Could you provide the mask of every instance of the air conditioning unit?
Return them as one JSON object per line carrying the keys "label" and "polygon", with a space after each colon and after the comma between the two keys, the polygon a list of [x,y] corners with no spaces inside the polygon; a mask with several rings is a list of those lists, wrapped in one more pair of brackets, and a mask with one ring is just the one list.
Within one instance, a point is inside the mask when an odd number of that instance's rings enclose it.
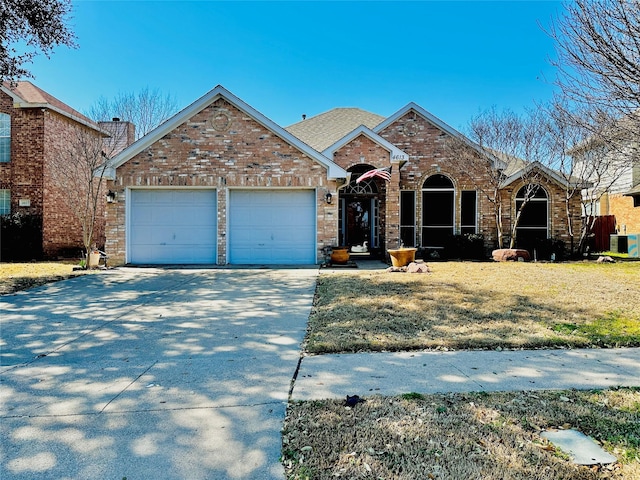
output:
{"label": "air conditioning unit", "polygon": [[610,236],[610,250],[614,253],[628,253],[628,235],[621,235],[615,234]]}
{"label": "air conditioning unit", "polygon": [[628,234],[628,251],[629,257],[640,258],[640,233],[638,234]]}

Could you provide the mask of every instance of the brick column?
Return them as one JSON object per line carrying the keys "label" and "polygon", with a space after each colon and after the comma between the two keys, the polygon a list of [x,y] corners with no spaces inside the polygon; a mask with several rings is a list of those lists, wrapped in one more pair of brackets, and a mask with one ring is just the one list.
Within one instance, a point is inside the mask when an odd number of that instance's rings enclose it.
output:
{"label": "brick column", "polygon": [[387,185],[386,196],[386,213],[385,218],[386,222],[385,241],[385,254],[388,249],[398,248],[400,245],[400,234],[399,230],[400,216],[400,174],[399,170],[400,166],[398,161],[392,160],[391,165],[392,165],[391,178]]}

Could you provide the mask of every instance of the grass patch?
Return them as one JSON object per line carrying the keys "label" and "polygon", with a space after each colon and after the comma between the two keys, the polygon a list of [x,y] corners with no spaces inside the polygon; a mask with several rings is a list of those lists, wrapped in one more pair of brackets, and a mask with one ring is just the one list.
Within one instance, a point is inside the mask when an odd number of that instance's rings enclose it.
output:
{"label": "grass patch", "polygon": [[27,289],[53,282],[62,280],[87,273],[87,271],[74,271],[72,267],[77,266],[77,262],[35,262],[31,263],[0,263],[0,295],[14,293],[18,291]]}
{"label": "grass patch", "polygon": [[[283,432],[283,459],[288,479],[304,479],[311,471],[313,480],[342,478],[427,479],[497,478],[504,479],[623,479],[640,478],[640,424],[639,420],[640,390],[630,388],[596,391],[530,392],[417,395],[390,397],[372,396],[353,408],[345,408],[343,401],[303,402],[290,404]],[[540,431],[551,428],[575,428],[592,437],[619,459],[618,463],[603,467],[585,467],[574,465],[567,456],[540,437]]]}
{"label": "grass patch", "polygon": [[439,262],[430,265],[432,274],[389,273],[385,271],[322,271],[318,281],[314,306],[310,318],[305,348],[311,353],[323,353],[367,351],[395,351],[421,349],[551,348],[557,347],[624,346],[640,346],[640,262],[622,262],[614,264],[598,264],[594,262],[548,263]]}

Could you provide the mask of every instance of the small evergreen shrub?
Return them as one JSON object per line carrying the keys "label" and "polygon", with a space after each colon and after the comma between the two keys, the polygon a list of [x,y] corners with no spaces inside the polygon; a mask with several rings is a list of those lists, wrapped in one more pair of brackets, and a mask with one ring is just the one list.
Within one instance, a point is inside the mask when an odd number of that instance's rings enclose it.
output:
{"label": "small evergreen shrub", "polygon": [[3,261],[20,261],[41,260],[43,256],[42,247],[42,216],[17,212],[11,214],[0,216],[0,258]]}

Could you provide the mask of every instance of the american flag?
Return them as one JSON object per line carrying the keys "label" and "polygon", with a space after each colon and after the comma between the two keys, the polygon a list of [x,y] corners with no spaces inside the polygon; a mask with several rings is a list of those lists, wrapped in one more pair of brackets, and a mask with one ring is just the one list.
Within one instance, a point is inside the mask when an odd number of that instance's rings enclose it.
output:
{"label": "american flag", "polygon": [[369,178],[379,177],[388,182],[390,181],[391,177],[391,171],[392,167],[385,167],[383,168],[375,169],[367,171],[362,175],[356,179],[356,183],[360,183],[360,182]]}

